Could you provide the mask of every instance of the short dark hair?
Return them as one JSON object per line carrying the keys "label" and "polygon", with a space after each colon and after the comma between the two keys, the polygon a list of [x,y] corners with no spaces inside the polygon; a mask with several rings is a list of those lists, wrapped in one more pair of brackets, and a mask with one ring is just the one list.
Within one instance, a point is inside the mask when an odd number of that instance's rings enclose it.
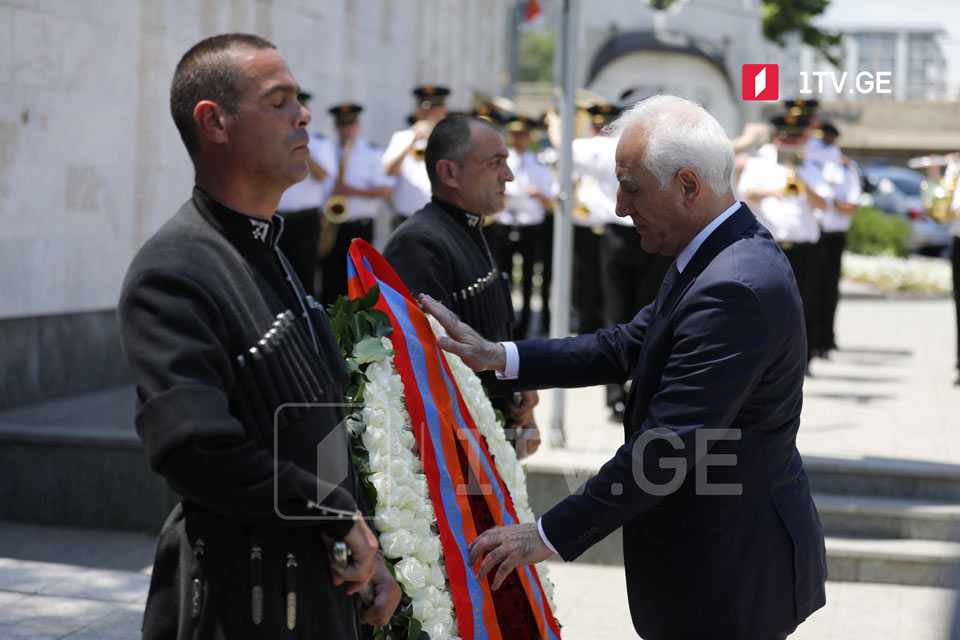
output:
{"label": "short dark hair", "polygon": [[235,113],[242,93],[242,78],[232,55],[232,50],[242,47],[257,49],[276,49],[272,43],[256,35],[240,33],[230,33],[215,36],[202,40],[186,52],[176,67],[171,86],[170,105],[172,116],[182,139],[189,153],[193,155],[198,148],[199,141],[193,118],[193,110],[197,103],[203,100],[212,100],[228,113]]}
{"label": "short dark hair", "polygon": [[478,124],[489,127],[499,132],[498,128],[484,119],[472,116],[460,115],[450,115],[438,122],[434,127],[428,139],[424,158],[428,176],[432,186],[436,186],[438,182],[436,167],[437,162],[442,159],[450,160],[459,166],[462,166],[467,154],[471,137],[471,124]]}

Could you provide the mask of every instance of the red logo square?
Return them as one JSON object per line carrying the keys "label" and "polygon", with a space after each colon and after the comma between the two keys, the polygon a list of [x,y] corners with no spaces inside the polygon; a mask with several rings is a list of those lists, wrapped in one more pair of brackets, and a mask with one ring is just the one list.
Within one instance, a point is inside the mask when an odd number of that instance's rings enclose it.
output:
{"label": "red logo square", "polygon": [[743,64],[742,69],[742,100],[753,100],[774,101],[779,99],[779,70],[777,64]]}

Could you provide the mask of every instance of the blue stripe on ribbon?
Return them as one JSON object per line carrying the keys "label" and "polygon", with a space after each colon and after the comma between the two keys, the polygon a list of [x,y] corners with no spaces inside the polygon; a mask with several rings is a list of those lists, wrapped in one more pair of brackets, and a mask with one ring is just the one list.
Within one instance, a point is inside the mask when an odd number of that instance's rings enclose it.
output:
{"label": "blue stripe on ribbon", "polygon": [[[496,476],[490,466],[488,458],[485,456],[474,435],[468,428],[462,416],[461,411],[453,385],[446,372],[445,368],[441,367],[442,376],[452,403],[454,416],[461,430],[465,435],[470,445],[474,450],[488,478],[493,479],[490,483],[491,488],[499,504],[504,520],[504,525],[510,525],[515,523],[505,504],[505,500]],[[435,347],[437,358],[442,360],[439,348]]]}
{"label": "blue stripe on ribbon", "polygon": [[355,266],[352,258],[348,252],[347,259],[347,280],[348,282],[353,278],[359,275]]}
{"label": "blue stripe on ribbon", "polygon": [[540,616],[544,621],[547,636],[549,640],[556,640],[557,638],[552,629],[549,623],[550,622],[545,611],[542,600],[540,587],[534,576],[530,565],[521,565],[527,576],[535,601],[540,612]]}
{"label": "blue stripe on ribbon", "polygon": [[487,640],[487,635],[483,618],[483,592],[470,565],[466,551],[467,545],[463,531],[462,516],[456,501],[452,480],[448,472],[440,436],[439,416],[430,390],[425,361],[425,353],[407,313],[406,300],[403,296],[376,277],[366,258],[363,258],[363,265],[376,279],[381,293],[397,320],[407,345],[412,367],[423,402],[428,430],[437,459],[437,464],[440,475],[440,484],[441,501],[452,533],[457,543],[461,562],[465,572],[469,596],[473,607],[473,617],[475,637],[479,640]]}

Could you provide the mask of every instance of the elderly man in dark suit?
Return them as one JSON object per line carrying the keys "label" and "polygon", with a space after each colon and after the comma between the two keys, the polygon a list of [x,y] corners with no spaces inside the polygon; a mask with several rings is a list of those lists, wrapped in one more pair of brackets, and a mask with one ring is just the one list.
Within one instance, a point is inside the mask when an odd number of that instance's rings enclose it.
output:
{"label": "elderly man in dark suit", "polygon": [[633,380],[624,420],[626,442],[586,485],[544,514],[538,523],[489,530],[473,541],[469,550],[482,578],[493,572],[494,588],[518,565],[538,562],[556,553],[569,562],[618,527],[623,527],[624,558],[628,595],[635,629],[644,639],[783,639],[824,602],[825,556],[822,530],[795,441],[799,425],[806,352],[801,300],[788,262],[772,238],[745,205],[735,200],[729,185],[734,162],[733,149],[716,120],[697,104],[672,96],[655,96],[632,107],[617,121],[621,136],[616,155],[618,194],[617,215],[631,217],[644,250],[676,256],[655,299],[628,323],[575,338],[498,343],[486,342],[434,301],[425,298],[426,307],[443,321],[452,337],[439,340],[441,347],[462,356],[474,369],[492,369],[517,380],[519,388],[572,387]]}

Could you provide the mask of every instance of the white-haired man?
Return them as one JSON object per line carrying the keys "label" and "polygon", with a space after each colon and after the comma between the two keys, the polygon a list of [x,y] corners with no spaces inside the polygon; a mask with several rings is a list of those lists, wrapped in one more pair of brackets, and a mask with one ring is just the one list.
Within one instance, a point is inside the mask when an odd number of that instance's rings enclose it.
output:
{"label": "white-haired man", "polygon": [[544,514],[538,523],[491,529],[472,541],[470,561],[483,559],[477,575],[492,578],[494,588],[518,565],[538,562],[556,553],[569,562],[615,529],[623,526],[624,562],[634,628],[646,640],[689,638],[755,640],[784,637],[824,602],[825,558],[822,530],[795,442],[799,422],[806,354],[800,298],[787,258],[745,205],[734,200],[730,185],[734,159],[731,144],[714,118],[696,104],[673,96],[655,96],[627,110],[616,125],[622,132],[616,155],[618,194],[617,215],[631,217],[644,250],[676,256],[653,303],[643,308],[630,323],[573,338],[496,344],[484,341],[432,299],[423,300],[447,327],[451,337],[438,342],[477,369],[493,369],[517,378],[519,388],[573,387],[633,379],[625,419],[627,441],[586,485]]}

